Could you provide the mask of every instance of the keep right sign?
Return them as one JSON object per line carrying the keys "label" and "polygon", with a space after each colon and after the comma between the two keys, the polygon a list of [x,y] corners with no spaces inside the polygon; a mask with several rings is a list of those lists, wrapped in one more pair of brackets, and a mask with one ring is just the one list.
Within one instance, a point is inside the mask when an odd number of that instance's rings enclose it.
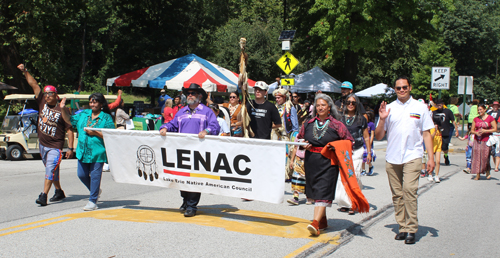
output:
{"label": "keep right sign", "polygon": [[450,86],[450,68],[448,67],[433,67],[432,70],[431,89],[439,90],[446,89],[444,90],[449,90]]}

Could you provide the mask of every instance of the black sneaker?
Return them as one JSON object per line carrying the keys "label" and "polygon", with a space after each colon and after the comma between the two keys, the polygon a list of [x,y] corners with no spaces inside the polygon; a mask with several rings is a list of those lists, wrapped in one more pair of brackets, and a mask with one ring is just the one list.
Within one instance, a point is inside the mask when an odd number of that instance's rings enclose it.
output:
{"label": "black sneaker", "polygon": [[42,206],[46,206],[47,204],[47,194],[46,194],[42,192],[39,196],[37,200],[36,199],[36,203],[41,205]]}
{"label": "black sneaker", "polygon": [[445,161],[445,165],[447,166],[451,164],[450,163],[448,156],[444,156]]}
{"label": "black sneaker", "polygon": [[50,197],[50,202],[54,202],[62,200],[66,197],[63,190],[61,189],[56,189],[55,192],[54,196],[51,199]]}

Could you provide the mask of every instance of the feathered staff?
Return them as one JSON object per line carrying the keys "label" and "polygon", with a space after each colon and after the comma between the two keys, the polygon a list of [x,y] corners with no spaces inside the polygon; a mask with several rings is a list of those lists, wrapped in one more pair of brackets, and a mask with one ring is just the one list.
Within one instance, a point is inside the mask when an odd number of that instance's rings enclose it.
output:
{"label": "feathered staff", "polygon": [[[240,38],[240,49],[241,49],[239,65],[239,70],[240,72],[238,82],[238,87],[242,94],[243,98],[242,102],[242,106],[240,114],[241,114],[242,128],[243,137],[246,138],[253,137],[254,134],[250,127],[250,118],[247,111],[246,104],[249,99],[248,88],[248,80],[246,71],[246,67],[248,59],[248,55],[249,54],[245,53],[246,39],[244,38]],[[251,102],[249,104],[253,106]]]}

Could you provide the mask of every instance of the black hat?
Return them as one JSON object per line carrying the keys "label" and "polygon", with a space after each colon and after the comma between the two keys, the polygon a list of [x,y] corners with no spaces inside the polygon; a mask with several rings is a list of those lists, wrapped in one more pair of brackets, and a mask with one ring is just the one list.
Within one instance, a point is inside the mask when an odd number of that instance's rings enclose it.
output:
{"label": "black hat", "polygon": [[189,87],[187,88],[183,87],[182,90],[183,94],[187,96],[187,92],[191,91],[195,91],[200,94],[202,94],[203,100],[207,99],[208,96],[205,90],[199,85],[195,83],[191,83]]}

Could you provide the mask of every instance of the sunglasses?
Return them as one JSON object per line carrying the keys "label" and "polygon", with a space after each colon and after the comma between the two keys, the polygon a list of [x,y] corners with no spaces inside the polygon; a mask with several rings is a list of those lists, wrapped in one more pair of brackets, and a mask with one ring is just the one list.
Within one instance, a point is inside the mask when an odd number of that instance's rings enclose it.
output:
{"label": "sunglasses", "polygon": [[195,96],[199,93],[191,91],[190,92],[186,92],[186,94],[187,96],[191,95]]}
{"label": "sunglasses", "polygon": [[300,96],[291,96],[294,98],[298,98]]}
{"label": "sunglasses", "polygon": [[98,100],[92,99],[88,101],[90,102],[88,103],[101,103],[97,101]]}
{"label": "sunglasses", "polygon": [[49,96],[53,96],[57,93],[53,92],[45,92],[44,95]]}
{"label": "sunglasses", "polygon": [[395,87],[396,90],[399,91],[402,89],[406,91],[407,89],[408,91],[409,86],[403,86],[401,87]]}
{"label": "sunglasses", "polygon": [[231,96],[228,98],[233,99],[234,97],[234,99],[238,97],[235,96]]}
{"label": "sunglasses", "polygon": [[351,105],[355,106],[356,105],[356,101],[347,101],[346,103],[347,105]]}

